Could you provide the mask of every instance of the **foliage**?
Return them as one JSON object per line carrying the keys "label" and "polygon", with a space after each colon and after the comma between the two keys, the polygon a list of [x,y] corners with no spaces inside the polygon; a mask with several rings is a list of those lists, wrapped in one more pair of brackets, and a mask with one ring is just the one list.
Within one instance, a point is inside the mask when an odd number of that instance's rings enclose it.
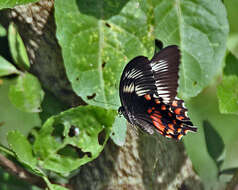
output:
{"label": "foliage", "polygon": [[[37,77],[30,73],[30,64],[24,44],[14,24],[9,25],[8,32],[0,25],[0,37],[8,39],[12,60],[0,55],[0,102],[5,108],[0,107],[0,122],[1,146],[7,146],[18,161],[30,171],[42,177],[50,189],[66,189],[58,185],[51,184],[48,178],[48,173],[54,173],[59,176],[68,176],[72,171],[96,158],[103,149],[109,137],[118,145],[122,146],[125,142],[126,130],[125,120],[116,116],[116,110],[120,104],[118,93],[119,81],[124,65],[133,58],[140,55],[152,57],[155,50],[154,43],[155,39],[161,40],[165,46],[173,44],[177,44],[180,48],[182,57],[179,75],[179,97],[185,98],[191,119],[200,128],[198,133],[186,136],[184,142],[195,169],[203,181],[207,190],[225,184],[223,178],[216,178],[220,174],[226,174],[238,167],[237,159],[238,155],[233,147],[238,142],[236,136],[238,119],[233,114],[238,114],[238,68],[237,64],[238,30],[234,21],[237,12],[234,5],[236,0],[225,0],[224,4],[219,0],[168,0],[124,0],[120,1],[112,0],[105,1],[61,0],[55,0],[55,19],[57,27],[56,36],[62,49],[62,53],[67,76],[72,85],[74,92],[84,100],[88,105],[75,108],[67,108],[47,91],[42,89],[42,85]],[[10,0],[0,2],[0,9],[12,7],[22,4],[37,2],[34,0]],[[1,182],[10,187],[10,182],[6,180]],[[232,31],[228,37],[229,30],[228,20]],[[9,122],[12,116],[14,116],[14,122]],[[226,47],[230,48],[226,55]]]}

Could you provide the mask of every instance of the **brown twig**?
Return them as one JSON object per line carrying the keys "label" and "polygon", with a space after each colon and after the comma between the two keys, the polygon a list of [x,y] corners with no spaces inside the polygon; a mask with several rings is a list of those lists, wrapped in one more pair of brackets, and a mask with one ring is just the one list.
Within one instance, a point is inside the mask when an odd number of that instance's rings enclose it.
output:
{"label": "brown twig", "polygon": [[15,163],[4,156],[0,154],[0,167],[1,167],[6,171],[16,177],[29,183],[37,186],[41,188],[46,188],[47,186],[45,182],[42,178],[31,173],[26,170]]}

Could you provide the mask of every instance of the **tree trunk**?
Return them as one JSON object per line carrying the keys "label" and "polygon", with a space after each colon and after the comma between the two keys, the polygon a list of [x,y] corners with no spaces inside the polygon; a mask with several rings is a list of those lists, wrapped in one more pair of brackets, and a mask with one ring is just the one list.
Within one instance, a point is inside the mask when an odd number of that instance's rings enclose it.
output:
{"label": "tree trunk", "polygon": [[[177,142],[173,140],[169,140],[161,136],[144,134],[135,132],[132,127],[128,127],[126,142],[123,147],[118,147],[110,140],[99,157],[92,162],[81,167],[77,176],[73,177],[70,181],[75,190],[122,190],[126,189],[135,190],[164,190],[168,189],[193,190],[198,190],[203,189],[202,185],[199,179],[192,169],[192,164],[187,156],[182,142]],[[18,27],[19,32],[22,37],[28,52],[31,64],[31,72],[38,77],[44,89],[51,91],[56,97],[69,106],[74,106],[85,103],[73,92],[65,73],[60,47],[55,36],[56,26],[54,20],[53,6],[54,2],[51,0],[45,0],[37,3],[17,7],[13,9],[8,9],[0,11],[0,23],[7,27],[10,22],[14,22]]]}

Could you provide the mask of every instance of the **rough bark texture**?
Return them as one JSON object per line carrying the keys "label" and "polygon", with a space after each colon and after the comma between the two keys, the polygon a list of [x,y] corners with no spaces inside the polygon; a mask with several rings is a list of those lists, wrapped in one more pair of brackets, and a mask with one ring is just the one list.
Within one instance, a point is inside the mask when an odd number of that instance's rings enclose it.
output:
{"label": "rough bark texture", "polygon": [[[203,189],[200,181],[192,169],[192,165],[186,154],[182,143],[166,139],[160,136],[154,136],[136,133],[129,126],[126,143],[123,147],[118,147],[110,141],[105,148],[102,154],[94,161],[80,168],[78,175],[71,179],[71,183],[75,190],[122,190],[126,189],[135,190],[164,190],[168,189],[193,190],[198,190]],[[67,79],[64,68],[60,47],[55,36],[56,27],[54,22],[53,9],[53,0],[45,0],[34,4],[17,7],[11,10],[5,10],[0,12],[0,23],[6,27],[12,21],[17,25],[27,49],[31,64],[31,72],[39,78],[43,87],[52,92],[58,98],[69,106],[74,106],[83,103],[80,98],[75,95]]]}

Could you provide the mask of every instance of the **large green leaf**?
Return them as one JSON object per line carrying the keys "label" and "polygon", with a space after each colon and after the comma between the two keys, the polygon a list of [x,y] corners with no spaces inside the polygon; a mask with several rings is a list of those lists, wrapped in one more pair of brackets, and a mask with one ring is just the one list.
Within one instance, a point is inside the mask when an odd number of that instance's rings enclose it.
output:
{"label": "large green leaf", "polygon": [[[112,0],[107,3],[103,1],[81,1],[71,0],[67,1],[61,0],[55,0],[55,16],[57,27],[57,37],[62,48],[63,56],[67,74],[75,92],[90,104],[89,96],[96,95],[95,100],[102,102],[108,102],[112,104],[118,103],[118,84],[123,67],[128,61],[136,56],[141,55],[152,57],[154,46],[153,40],[158,37],[165,45],[176,44],[180,46],[182,53],[182,62],[180,74],[180,92],[183,97],[189,97],[196,96],[206,86],[221,69],[222,58],[224,57],[226,40],[228,32],[228,26],[225,8],[220,0],[213,0],[209,1],[203,0],[199,1],[177,0],[156,0],[152,1],[140,0],[118,1]],[[115,7],[112,6],[116,3]]]}
{"label": "large green leaf", "polygon": [[4,0],[0,1],[0,9],[7,8],[13,8],[13,7],[18,5],[30,3],[36,2],[39,0]]}
{"label": "large green leaf", "polygon": [[61,113],[48,119],[43,126],[36,138],[34,145],[34,150],[40,162],[40,164],[43,168],[52,170],[61,173],[67,173],[92,160],[96,158],[102,150],[109,137],[111,131],[111,127],[114,121],[115,111],[106,110],[102,108],[93,106],[84,106],[82,107],[74,108]]}
{"label": "large green leaf", "polygon": [[226,46],[226,40],[229,32],[225,8],[220,0],[175,0],[171,1],[163,0],[154,1],[155,27],[155,36],[163,41],[165,45],[173,44],[175,43],[179,45],[182,52],[182,62],[180,74],[180,82],[179,91],[182,97],[187,98],[196,96],[202,90],[207,86],[218,72],[221,71],[222,61],[225,54]]}
{"label": "large green leaf", "polygon": [[11,100],[12,104],[16,106],[19,110],[27,112],[40,112],[41,110],[41,103],[43,99],[44,95],[44,93],[39,82],[37,78],[32,75],[28,73],[21,73],[18,77],[16,84],[11,86],[9,92],[9,99]]}
{"label": "large green leaf", "polygon": [[0,77],[5,76],[12,74],[14,74],[18,73],[18,70],[14,67],[16,66],[14,66],[5,59],[4,58],[0,56]]}
{"label": "large green leaf", "polygon": [[62,48],[63,56],[68,78],[69,78],[76,93],[89,103],[94,103],[87,97],[96,94],[95,100],[104,103],[102,106],[108,106],[107,101],[110,104],[119,104],[118,89],[119,81],[122,70],[125,64],[131,59],[138,55],[152,56],[153,50],[153,36],[148,32],[147,19],[146,14],[140,9],[138,1],[120,1],[112,0],[107,2],[99,0],[95,1],[55,0],[55,15],[57,27],[57,37]]}

